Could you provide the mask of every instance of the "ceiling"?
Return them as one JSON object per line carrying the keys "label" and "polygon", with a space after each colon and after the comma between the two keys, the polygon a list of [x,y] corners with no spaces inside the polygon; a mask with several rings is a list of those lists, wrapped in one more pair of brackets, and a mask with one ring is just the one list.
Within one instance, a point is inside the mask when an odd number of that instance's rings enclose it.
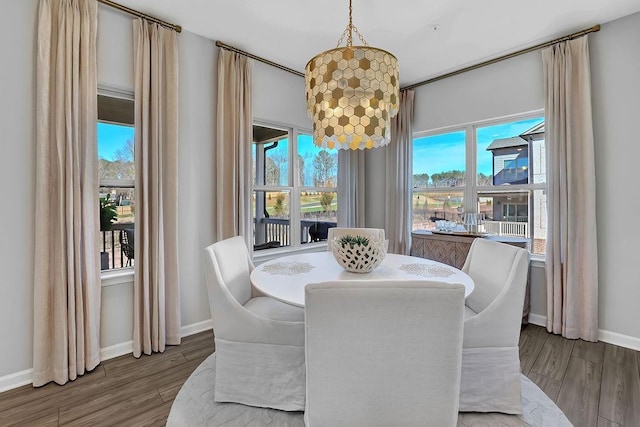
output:
{"label": "ceiling", "polygon": [[[539,0],[535,1],[501,0],[353,0],[353,22],[370,45],[393,53],[399,61],[401,86],[405,86],[546,41],[600,24],[640,11],[640,0]],[[320,52],[336,47],[339,39],[348,22],[348,0],[326,0],[315,2],[307,0],[252,0],[230,1],[194,0],[115,0],[124,5],[181,26],[186,30],[227,44],[302,72],[308,60]],[[354,35],[354,45],[359,43]]]}

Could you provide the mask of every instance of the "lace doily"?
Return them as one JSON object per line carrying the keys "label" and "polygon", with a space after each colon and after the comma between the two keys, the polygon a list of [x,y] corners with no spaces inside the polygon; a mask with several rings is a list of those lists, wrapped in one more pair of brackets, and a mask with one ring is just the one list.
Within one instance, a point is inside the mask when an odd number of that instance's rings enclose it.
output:
{"label": "lace doily", "polygon": [[448,277],[456,273],[451,269],[443,266],[437,265],[431,265],[416,263],[411,264],[404,264],[398,268],[405,272],[410,274],[415,275],[426,277]]}
{"label": "lace doily", "polygon": [[262,271],[274,275],[294,275],[301,274],[310,272],[316,267],[306,262],[278,262],[262,267]]}

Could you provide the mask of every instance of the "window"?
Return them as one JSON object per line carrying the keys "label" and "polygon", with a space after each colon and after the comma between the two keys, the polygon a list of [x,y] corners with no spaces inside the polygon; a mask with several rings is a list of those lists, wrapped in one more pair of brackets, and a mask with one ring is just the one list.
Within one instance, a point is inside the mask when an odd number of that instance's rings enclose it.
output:
{"label": "window", "polygon": [[[540,115],[519,117],[514,119],[471,124],[450,131],[425,133],[414,138],[413,177],[413,200],[412,229],[435,229],[435,220],[442,219],[462,223],[463,213],[469,212],[478,213],[483,222],[481,226],[488,233],[506,236],[523,237],[531,240],[531,251],[535,254],[544,254],[546,245],[546,192],[544,126],[544,118]],[[450,192],[454,186],[458,192]]]}
{"label": "window", "polygon": [[319,148],[313,144],[311,135],[295,128],[287,128],[264,124],[254,124],[253,129],[252,158],[252,201],[254,250],[262,250],[283,247],[295,247],[326,239],[326,229],[337,225],[337,152]]}
{"label": "window", "polygon": [[134,256],[133,246],[134,242],[135,182],[134,151],[134,119],[133,100],[119,97],[98,95],[98,120],[97,127],[100,211],[100,235],[101,270],[105,270],[132,267]]}
{"label": "window", "polygon": [[434,134],[413,139],[413,185],[414,189],[412,202],[413,210],[412,216],[413,229],[435,229],[435,221],[440,220],[457,221],[461,219],[464,208],[464,190],[466,183],[466,130],[455,130],[450,132]]}

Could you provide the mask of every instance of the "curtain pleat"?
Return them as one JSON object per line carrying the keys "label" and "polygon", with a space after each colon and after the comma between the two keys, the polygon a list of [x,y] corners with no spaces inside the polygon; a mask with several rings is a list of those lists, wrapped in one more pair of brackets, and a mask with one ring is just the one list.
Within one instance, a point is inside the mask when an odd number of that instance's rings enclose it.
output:
{"label": "curtain pleat", "polygon": [[251,215],[251,151],[253,115],[252,110],[252,76],[250,59],[243,55],[220,49],[218,57],[218,76],[216,150],[216,238],[220,240],[236,236],[243,236],[249,248],[253,246],[253,235],[250,221]]}
{"label": "curtain pleat", "polygon": [[365,197],[366,183],[365,172],[366,154],[364,150],[338,150],[338,174],[337,183],[338,197],[337,204],[338,208],[337,215],[337,225],[340,227],[357,228],[362,228],[366,227],[366,218]]}
{"label": "curtain pleat", "polygon": [[135,357],[154,352],[162,352],[167,344],[175,345],[181,342],[180,295],[178,268],[178,238],[177,234],[178,188],[178,52],[176,32],[142,19],[133,20],[135,71],[135,120],[136,230],[135,249],[136,259],[134,283],[134,311],[133,352]]}
{"label": "curtain pleat", "polygon": [[97,4],[91,0],[41,0],[39,7],[37,56],[36,186],[34,292],[34,326],[33,385],[40,386],[52,381],[63,384],[96,367],[100,362],[100,304],[101,286],[99,257],[98,174],[96,131],[97,113],[96,41],[97,31]]}
{"label": "curtain pleat", "polygon": [[412,129],[414,105],[414,90],[400,92],[400,106],[398,114],[391,121],[391,142],[386,148],[386,188],[385,227],[386,235],[389,240],[389,253],[409,254],[411,242],[410,216],[411,212],[413,166],[412,161]]}
{"label": "curtain pleat", "polygon": [[547,160],[548,218],[546,257],[547,301],[547,329],[551,332],[561,334],[568,338],[580,338],[590,341],[598,341],[598,269],[595,200],[596,196],[594,146],[592,119],[588,38],[584,37],[556,44],[542,51],[545,91],[545,123]]}

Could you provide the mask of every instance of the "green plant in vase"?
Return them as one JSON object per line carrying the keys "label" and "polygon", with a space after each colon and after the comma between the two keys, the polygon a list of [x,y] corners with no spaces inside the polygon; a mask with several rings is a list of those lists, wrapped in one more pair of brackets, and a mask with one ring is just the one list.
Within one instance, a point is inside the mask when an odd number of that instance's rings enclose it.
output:
{"label": "green plant in vase", "polygon": [[349,249],[353,249],[355,245],[365,246],[369,246],[369,240],[367,237],[358,235],[354,236],[350,235],[343,235],[345,236],[339,237],[338,242],[342,248],[346,248],[347,244],[351,248]]}

